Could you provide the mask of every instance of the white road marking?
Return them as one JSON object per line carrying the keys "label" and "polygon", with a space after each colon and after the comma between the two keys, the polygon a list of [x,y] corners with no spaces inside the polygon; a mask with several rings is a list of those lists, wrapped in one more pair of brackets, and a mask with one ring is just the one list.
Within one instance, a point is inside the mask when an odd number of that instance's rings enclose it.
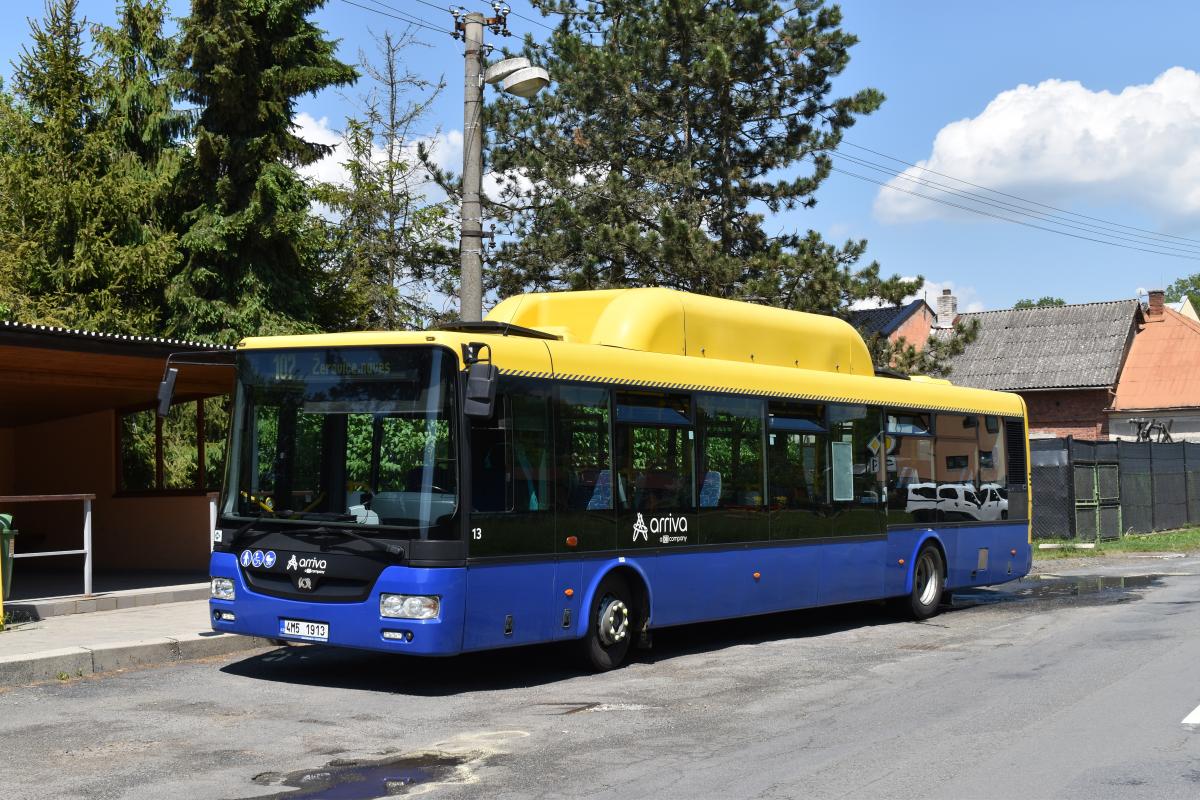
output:
{"label": "white road marking", "polygon": [[1181,724],[1188,725],[1200,725],[1200,705],[1181,721]]}

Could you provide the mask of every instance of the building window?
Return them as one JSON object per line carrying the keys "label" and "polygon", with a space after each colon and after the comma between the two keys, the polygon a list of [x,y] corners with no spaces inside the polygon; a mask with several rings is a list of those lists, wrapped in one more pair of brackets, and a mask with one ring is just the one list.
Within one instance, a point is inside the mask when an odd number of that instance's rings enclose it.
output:
{"label": "building window", "polygon": [[195,491],[218,491],[222,480],[229,417],[228,396],[215,396],[207,398],[181,401],[173,404],[166,419],[159,419],[153,409],[139,409],[118,414],[118,492]]}

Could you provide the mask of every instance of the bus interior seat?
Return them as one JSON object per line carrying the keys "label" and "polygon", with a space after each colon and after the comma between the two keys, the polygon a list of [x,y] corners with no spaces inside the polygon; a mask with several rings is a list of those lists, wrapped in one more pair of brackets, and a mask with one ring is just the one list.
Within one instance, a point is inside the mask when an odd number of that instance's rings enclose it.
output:
{"label": "bus interior seat", "polygon": [[720,471],[710,470],[706,472],[700,491],[700,499],[699,506],[702,508],[715,508],[719,506],[722,487],[722,477]]}

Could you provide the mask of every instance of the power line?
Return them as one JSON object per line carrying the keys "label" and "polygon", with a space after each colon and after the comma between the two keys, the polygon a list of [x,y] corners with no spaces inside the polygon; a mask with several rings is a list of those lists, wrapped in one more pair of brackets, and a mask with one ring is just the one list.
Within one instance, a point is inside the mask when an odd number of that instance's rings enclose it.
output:
{"label": "power line", "polygon": [[994,189],[927,168],[846,140],[841,140],[843,144],[913,168],[997,195],[1071,216],[1156,237],[1174,239],[1200,245],[1200,240],[1138,228],[1113,221],[1078,213]]}
{"label": "power line", "polygon": [[1200,256],[1192,256],[1123,244],[1107,240],[1082,235],[1040,225],[946,200],[899,187],[892,184],[835,167],[831,167],[832,171],[886,188],[973,213],[1032,228],[1069,237],[1125,249],[1188,260],[1200,261]]}
{"label": "power line", "polygon": [[[377,0],[364,0],[370,2],[387,10],[364,5],[354,0],[342,0],[342,2],[355,7],[409,24],[424,29],[443,34],[452,33],[449,29],[437,27],[427,21],[409,14]],[[420,42],[427,45],[430,43]]]}
{"label": "power line", "polygon": [[835,149],[828,152],[836,157],[860,166],[880,172],[894,178],[914,183],[922,187],[934,189],[965,200],[1063,227],[1104,236],[1141,245],[1148,245],[1162,249],[1200,255],[1200,247],[1170,240],[1165,242],[1138,234],[1127,235],[1124,230],[1117,231],[1110,227],[1084,222],[1078,223],[1058,215],[1032,210],[1020,205],[993,199],[930,180],[912,177],[905,172],[846,154]]}

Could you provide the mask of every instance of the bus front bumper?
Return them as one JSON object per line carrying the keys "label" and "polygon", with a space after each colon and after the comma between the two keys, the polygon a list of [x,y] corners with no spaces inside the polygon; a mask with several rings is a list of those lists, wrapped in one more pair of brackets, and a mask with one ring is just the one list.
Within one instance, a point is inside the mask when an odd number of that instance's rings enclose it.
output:
{"label": "bus front bumper", "polygon": [[[236,597],[230,601],[212,598],[209,603],[210,620],[213,631],[301,642],[318,642],[336,646],[421,655],[455,655],[462,651],[465,589],[465,568],[419,568],[391,566],[385,568],[367,598],[360,602],[312,602],[271,596],[254,591],[244,580],[235,554],[217,552],[210,558],[210,576],[232,579]],[[383,617],[380,613],[380,595],[387,593],[439,596],[440,610],[437,618],[422,620]],[[325,639],[284,633],[284,621],[324,624]]]}

